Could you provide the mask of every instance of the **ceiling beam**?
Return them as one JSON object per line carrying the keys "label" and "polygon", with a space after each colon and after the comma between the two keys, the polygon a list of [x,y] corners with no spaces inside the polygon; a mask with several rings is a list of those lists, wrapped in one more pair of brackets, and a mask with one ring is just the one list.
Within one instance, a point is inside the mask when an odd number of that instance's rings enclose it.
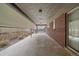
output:
{"label": "ceiling beam", "polygon": [[25,13],[14,3],[10,3],[10,5],[11,5],[15,8],[22,14],[26,17],[33,23],[35,24],[35,22]]}

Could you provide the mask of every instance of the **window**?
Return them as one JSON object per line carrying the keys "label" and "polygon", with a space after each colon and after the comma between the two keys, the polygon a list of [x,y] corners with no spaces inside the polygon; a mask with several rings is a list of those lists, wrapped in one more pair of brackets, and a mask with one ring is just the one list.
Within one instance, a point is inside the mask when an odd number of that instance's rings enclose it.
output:
{"label": "window", "polygon": [[76,51],[78,51],[79,53],[79,7],[77,7],[77,8],[69,12],[69,18],[68,16],[69,24],[69,41],[68,39],[69,44],[68,42],[69,47],[70,47]]}

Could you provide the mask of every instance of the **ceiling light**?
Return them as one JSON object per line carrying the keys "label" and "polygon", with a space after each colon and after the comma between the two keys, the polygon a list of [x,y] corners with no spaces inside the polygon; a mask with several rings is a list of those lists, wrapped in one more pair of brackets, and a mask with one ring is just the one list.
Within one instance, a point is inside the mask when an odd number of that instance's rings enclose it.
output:
{"label": "ceiling light", "polygon": [[42,12],[42,9],[39,9],[39,12]]}

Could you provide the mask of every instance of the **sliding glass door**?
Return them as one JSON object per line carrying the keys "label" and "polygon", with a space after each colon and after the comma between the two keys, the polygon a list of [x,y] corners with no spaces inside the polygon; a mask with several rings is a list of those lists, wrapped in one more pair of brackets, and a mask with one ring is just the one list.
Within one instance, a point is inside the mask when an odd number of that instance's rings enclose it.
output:
{"label": "sliding glass door", "polygon": [[79,51],[79,7],[78,7],[74,9],[68,13],[69,27],[68,25],[69,29],[69,38],[68,43],[69,41],[68,45],[73,49],[77,51]]}

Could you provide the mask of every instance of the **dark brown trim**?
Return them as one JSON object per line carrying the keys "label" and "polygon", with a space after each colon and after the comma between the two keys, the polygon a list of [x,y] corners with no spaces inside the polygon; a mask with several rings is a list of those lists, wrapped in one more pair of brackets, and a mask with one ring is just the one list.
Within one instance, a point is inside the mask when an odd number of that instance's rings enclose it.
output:
{"label": "dark brown trim", "polygon": [[66,48],[68,45],[68,41],[69,37],[68,39],[69,34],[68,29],[68,23],[69,23],[68,19],[68,15],[69,14],[65,13],[65,44]]}
{"label": "dark brown trim", "polygon": [[10,3],[10,5],[17,9],[18,11],[26,17],[33,23],[35,24],[35,22],[25,13],[14,3]]}
{"label": "dark brown trim", "polygon": [[66,15],[65,13],[65,47],[67,42],[66,39],[67,41],[67,24],[66,19],[67,21]]}

